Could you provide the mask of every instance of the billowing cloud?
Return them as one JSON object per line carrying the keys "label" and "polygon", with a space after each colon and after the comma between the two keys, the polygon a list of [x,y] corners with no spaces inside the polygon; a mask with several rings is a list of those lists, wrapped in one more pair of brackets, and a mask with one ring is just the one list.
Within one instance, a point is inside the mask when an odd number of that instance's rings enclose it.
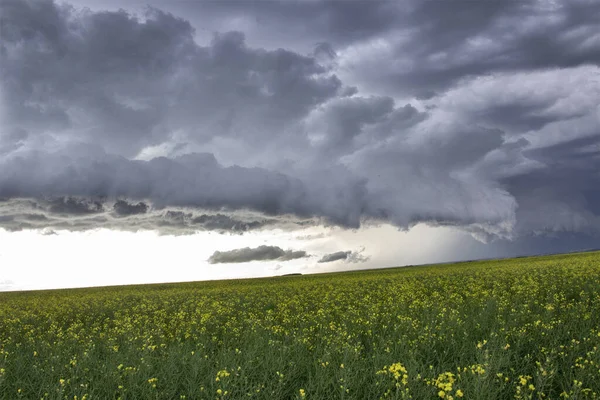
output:
{"label": "billowing cloud", "polygon": [[253,261],[270,261],[274,260],[281,261],[287,261],[307,257],[307,253],[304,251],[284,250],[277,246],[272,246],[262,245],[256,248],[251,248],[249,247],[227,251],[215,251],[213,255],[207,261],[212,264],[223,263],[241,263]]}
{"label": "billowing cloud", "polygon": [[49,210],[52,213],[66,215],[86,215],[99,213],[103,211],[102,203],[97,201],[91,201],[87,199],[81,199],[70,197],[65,198],[60,198],[49,201],[50,205]]}
{"label": "billowing cloud", "polygon": [[68,141],[83,141],[101,146],[111,153],[133,158],[147,146],[159,145],[170,140],[203,144],[217,137],[242,137],[247,141],[266,142],[265,132],[283,129],[293,121],[304,116],[314,106],[336,95],[342,84],[313,58],[282,49],[271,51],[248,48],[242,32],[217,33],[207,47],[198,46],[193,39],[194,28],[187,21],[156,9],[150,9],[142,19],[123,12],[91,12],[57,5],[49,1],[12,1],[3,2],[2,46],[3,58],[4,128],[13,140],[25,138],[41,140]]}
{"label": "billowing cloud", "polygon": [[115,213],[120,216],[126,216],[146,213],[148,209],[148,205],[142,202],[135,204],[131,204],[124,200],[117,200],[113,206]]}
{"label": "billowing cloud", "polygon": [[268,219],[244,221],[237,220],[228,215],[218,213],[214,215],[202,214],[192,219],[192,223],[200,225],[205,229],[210,230],[221,230],[237,232],[240,231],[246,231],[256,229],[276,223],[276,219]]}
{"label": "billowing cloud", "polygon": [[[584,0],[547,2],[536,0],[493,2],[454,1],[442,4],[415,0],[410,2],[412,6],[399,6],[394,23],[378,34],[352,43],[346,50],[341,52],[341,63],[349,73],[364,85],[387,94],[394,93],[411,94],[427,98],[458,84],[466,77],[489,76],[497,73],[568,68],[586,64],[597,65],[600,58],[600,29],[595,21],[600,13],[600,6],[596,2]],[[366,52],[370,57],[363,57]]]}
{"label": "billowing cloud", "polygon": [[[599,155],[600,53],[599,3],[586,1],[453,2],[446,5],[414,0],[401,7],[395,2],[353,2],[325,1],[260,3],[252,2],[154,3],[143,16],[121,11],[93,10],[46,1],[7,0],[2,3],[0,91],[0,198],[0,226],[9,229],[86,229],[101,227],[187,232],[199,229],[240,232],[288,222],[337,225],[353,228],[383,221],[404,230],[419,223],[457,227],[482,240],[564,232],[600,233]],[[282,26],[288,27],[282,35],[268,35]]]}
{"label": "billowing cloud", "polygon": [[302,220],[291,216],[282,216],[266,218],[261,214],[246,211],[230,212],[227,215],[209,210],[187,207],[172,208],[158,207],[150,203],[129,203],[124,200],[97,199],[93,200],[74,197],[60,197],[35,200],[13,199],[0,202],[0,223],[3,228],[13,232],[25,229],[36,229],[52,232],[56,230],[86,230],[99,228],[123,230],[127,231],[154,230],[167,234],[192,234],[199,231],[214,231],[223,233],[242,234],[246,232],[273,227],[286,230],[297,228],[307,222],[315,225],[317,221]]}

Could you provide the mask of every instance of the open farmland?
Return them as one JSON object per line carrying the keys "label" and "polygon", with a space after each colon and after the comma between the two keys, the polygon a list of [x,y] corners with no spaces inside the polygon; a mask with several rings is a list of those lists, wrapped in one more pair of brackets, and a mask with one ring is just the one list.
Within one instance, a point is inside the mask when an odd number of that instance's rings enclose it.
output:
{"label": "open farmland", "polygon": [[0,399],[194,399],[249,398],[272,399],[378,399],[461,399],[575,399],[598,398],[600,389],[600,252],[320,275],[243,280],[29,292],[0,293]]}

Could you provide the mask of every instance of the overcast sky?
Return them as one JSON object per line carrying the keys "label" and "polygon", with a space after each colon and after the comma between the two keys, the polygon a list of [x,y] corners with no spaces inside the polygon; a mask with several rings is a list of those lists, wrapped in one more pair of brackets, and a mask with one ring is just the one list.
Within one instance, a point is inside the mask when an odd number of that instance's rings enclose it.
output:
{"label": "overcast sky", "polygon": [[3,0],[0,9],[0,290],[279,275],[294,272],[321,272],[600,247],[600,3],[592,0],[536,1],[412,1],[308,0],[252,1],[81,0],[70,2]]}

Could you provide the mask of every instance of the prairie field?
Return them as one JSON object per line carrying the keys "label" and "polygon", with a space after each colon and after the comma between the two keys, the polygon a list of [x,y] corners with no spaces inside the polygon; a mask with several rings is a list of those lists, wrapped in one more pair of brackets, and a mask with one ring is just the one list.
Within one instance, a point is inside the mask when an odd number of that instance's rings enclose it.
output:
{"label": "prairie field", "polygon": [[352,272],[259,279],[26,292],[0,293],[0,399],[325,399],[592,399],[600,396],[600,252]]}

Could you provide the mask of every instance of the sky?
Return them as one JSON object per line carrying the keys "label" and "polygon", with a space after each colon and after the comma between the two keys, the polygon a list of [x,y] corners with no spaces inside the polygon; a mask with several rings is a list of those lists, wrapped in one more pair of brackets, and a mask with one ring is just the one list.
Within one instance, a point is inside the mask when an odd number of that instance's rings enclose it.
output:
{"label": "sky", "polygon": [[591,0],[519,1],[406,0],[402,1],[320,0],[224,1],[2,0],[0,10],[0,290],[52,288],[269,276],[291,273],[313,273],[600,248],[600,10],[600,3]]}

